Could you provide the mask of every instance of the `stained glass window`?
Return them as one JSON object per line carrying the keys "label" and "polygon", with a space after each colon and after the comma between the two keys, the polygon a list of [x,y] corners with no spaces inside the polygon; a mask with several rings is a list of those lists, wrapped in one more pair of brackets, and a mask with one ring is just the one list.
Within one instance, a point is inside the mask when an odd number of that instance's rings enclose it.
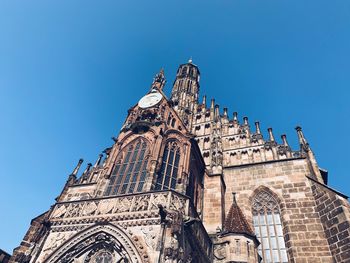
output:
{"label": "stained glass window", "polygon": [[166,146],[163,153],[161,168],[157,178],[155,189],[156,190],[176,189],[176,184],[178,172],[180,157],[180,149],[175,141],[170,141]]}
{"label": "stained glass window", "polygon": [[105,192],[105,196],[111,195],[124,194],[137,192],[141,192],[146,179],[146,172],[148,160],[148,156],[146,152],[148,148],[148,145],[146,141],[142,139],[138,139],[127,146],[119,155],[115,166],[113,170],[111,175],[109,184]]}
{"label": "stained glass window", "polygon": [[280,212],[279,207],[277,202],[271,194],[265,191],[261,191],[253,198],[253,223],[256,235],[259,240],[261,244],[258,248],[258,251],[263,260],[262,262],[267,263],[276,263],[274,262],[288,263],[288,259],[283,235],[282,226],[280,218]]}

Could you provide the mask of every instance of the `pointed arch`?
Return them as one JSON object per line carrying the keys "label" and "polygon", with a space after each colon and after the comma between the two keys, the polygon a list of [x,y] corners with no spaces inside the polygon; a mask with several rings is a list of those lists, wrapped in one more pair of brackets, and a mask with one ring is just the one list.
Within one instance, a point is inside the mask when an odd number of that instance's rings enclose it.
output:
{"label": "pointed arch", "polygon": [[265,186],[260,186],[252,192],[253,194],[250,199],[253,218],[253,224],[255,233],[261,245],[258,247],[258,251],[262,258],[264,263],[275,262],[287,263],[288,261],[287,251],[284,238],[280,205],[282,202],[278,195]]}
{"label": "pointed arch", "polygon": [[[144,251],[140,253],[129,237],[117,226],[108,223],[106,224],[96,224],[78,233],[66,241],[55,250],[48,258],[43,261],[43,263],[67,263],[74,262],[75,259],[80,258],[87,263],[93,262],[93,258],[100,253],[108,257],[113,259],[113,262],[124,263],[133,263],[144,262],[143,258],[148,258]],[[140,257],[142,253],[144,257]]]}
{"label": "pointed arch", "polygon": [[145,138],[141,137],[137,137],[122,148],[116,159],[116,161],[110,177],[109,182],[104,194],[105,196],[121,194],[133,193],[142,191],[144,184],[146,180],[148,160],[149,160],[149,150],[150,152],[149,142]]}

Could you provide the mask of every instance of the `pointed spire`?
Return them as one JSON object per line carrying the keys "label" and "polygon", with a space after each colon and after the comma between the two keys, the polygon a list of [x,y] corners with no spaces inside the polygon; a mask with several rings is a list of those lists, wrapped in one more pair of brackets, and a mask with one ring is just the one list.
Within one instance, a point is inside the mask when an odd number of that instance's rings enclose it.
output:
{"label": "pointed spire", "polygon": [[101,162],[103,155],[104,154],[99,154],[99,156],[95,163],[93,167],[95,168],[99,166]]}
{"label": "pointed spire", "polygon": [[224,110],[223,115],[223,116],[227,118],[228,116],[228,108],[226,107],[222,110]]}
{"label": "pointed spire", "polygon": [[237,203],[236,198],[236,193],[233,192],[233,201],[223,226],[223,233],[226,234],[247,234],[250,236],[254,237],[255,235],[249,224],[247,220]]}
{"label": "pointed spire", "polygon": [[248,121],[248,117],[243,117],[244,122],[245,123],[243,124],[248,126],[249,125]]}
{"label": "pointed spire", "polygon": [[77,175],[82,163],[83,163],[83,159],[79,159],[79,160],[76,166],[71,175],[74,176],[76,176]]}
{"label": "pointed spire", "polygon": [[83,173],[83,175],[87,175],[85,174],[89,173],[90,169],[92,165],[91,163],[88,163],[86,168]]}
{"label": "pointed spire", "polygon": [[289,146],[288,142],[287,141],[286,135],[284,134],[280,136],[282,137],[281,138],[284,146]]}
{"label": "pointed spire", "polygon": [[301,127],[299,126],[298,126],[294,129],[296,129],[298,136],[300,146],[305,150],[308,150],[309,149],[309,145],[305,138]]}
{"label": "pointed spire", "polygon": [[219,106],[217,103],[215,106],[215,110],[214,114],[215,118],[219,118],[220,117]]}
{"label": "pointed spire", "polygon": [[206,95],[203,96],[202,104],[206,109]]}
{"label": "pointed spire", "polygon": [[237,122],[238,120],[238,114],[239,113],[235,112],[233,114],[233,121]]}
{"label": "pointed spire", "polygon": [[256,130],[256,134],[261,134],[260,128],[260,124],[259,121],[256,121],[255,124]]}
{"label": "pointed spire", "polygon": [[269,140],[272,142],[276,141],[275,140],[272,130],[272,128],[268,128]]}
{"label": "pointed spire", "polygon": [[211,99],[211,102],[210,109],[214,110],[215,100],[216,99]]}

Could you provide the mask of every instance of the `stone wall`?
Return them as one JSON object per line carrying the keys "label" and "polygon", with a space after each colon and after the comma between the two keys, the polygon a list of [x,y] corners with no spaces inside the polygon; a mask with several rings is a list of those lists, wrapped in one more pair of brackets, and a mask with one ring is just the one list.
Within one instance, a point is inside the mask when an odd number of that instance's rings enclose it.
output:
{"label": "stone wall", "polygon": [[29,228],[21,243],[18,247],[14,249],[13,254],[9,262],[9,263],[22,262],[29,262],[29,261],[32,257],[32,253],[35,247],[35,246],[39,245],[46,233],[49,226],[45,224],[49,211],[33,219]]}
{"label": "stone wall", "polygon": [[306,159],[300,159],[280,161],[268,163],[245,166],[232,167],[228,169],[224,169],[224,175],[226,186],[226,203],[230,202],[231,198],[231,192],[237,192],[237,202],[250,223],[252,223],[252,199],[258,192],[262,190],[270,192],[279,203],[284,236],[288,254],[289,262],[307,263],[316,262],[333,262],[333,261],[321,220],[318,213],[310,182],[306,176],[310,174],[308,165]]}
{"label": "stone wall", "polygon": [[215,176],[205,176],[204,181],[205,186],[204,190],[203,213],[203,222],[207,231],[211,235],[217,233],[217,227],[221,228],[224,220],[224,216],[225,206],[223,197],[225,192],[225,187],[222,182],[221,175],[217,175]]}
{"label": "stone wall", "polygon": [[333,190],[311,179],[310,180],[313,193],[315,197],[317,208],[327,239],[331,252],[336,262],[350,262],[350,205],[344,197]]}

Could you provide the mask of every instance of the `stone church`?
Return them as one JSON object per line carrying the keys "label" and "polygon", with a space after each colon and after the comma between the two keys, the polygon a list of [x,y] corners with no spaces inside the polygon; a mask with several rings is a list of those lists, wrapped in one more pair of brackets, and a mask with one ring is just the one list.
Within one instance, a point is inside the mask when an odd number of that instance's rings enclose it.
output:
{"label": "stone church", "polygon": [[291,149],[285,135],[281,135],[281,143],[276,140],[272,129],[268,128],[268,138],[263,138],[258,121],[250,124],[247,117],[239,118],[236,112],[229,116],[227,108],[221,110],[213,99],[208,103],[205,97],[199,102],[200,73],[198,68],[191,60],[178,68],[170,98],[164,94],[165,76],[162,70],[158,73],[144,96],[129,110],[125,121],[113,144],[101,153],[94,164],[89,164],[79,173],[83,160],[79,161],[51,208],[31,221],[29,229],[20,245],[14,251],[9,262],[32,263],[62,263],[66,262],[83,263],[188,263],[269,262],[321,263],[350,262],[350,206],[345,195],[327,186],[328,172],[319,167],[313,152],[300,127],[296,127],[300,148],[296,150]]}

